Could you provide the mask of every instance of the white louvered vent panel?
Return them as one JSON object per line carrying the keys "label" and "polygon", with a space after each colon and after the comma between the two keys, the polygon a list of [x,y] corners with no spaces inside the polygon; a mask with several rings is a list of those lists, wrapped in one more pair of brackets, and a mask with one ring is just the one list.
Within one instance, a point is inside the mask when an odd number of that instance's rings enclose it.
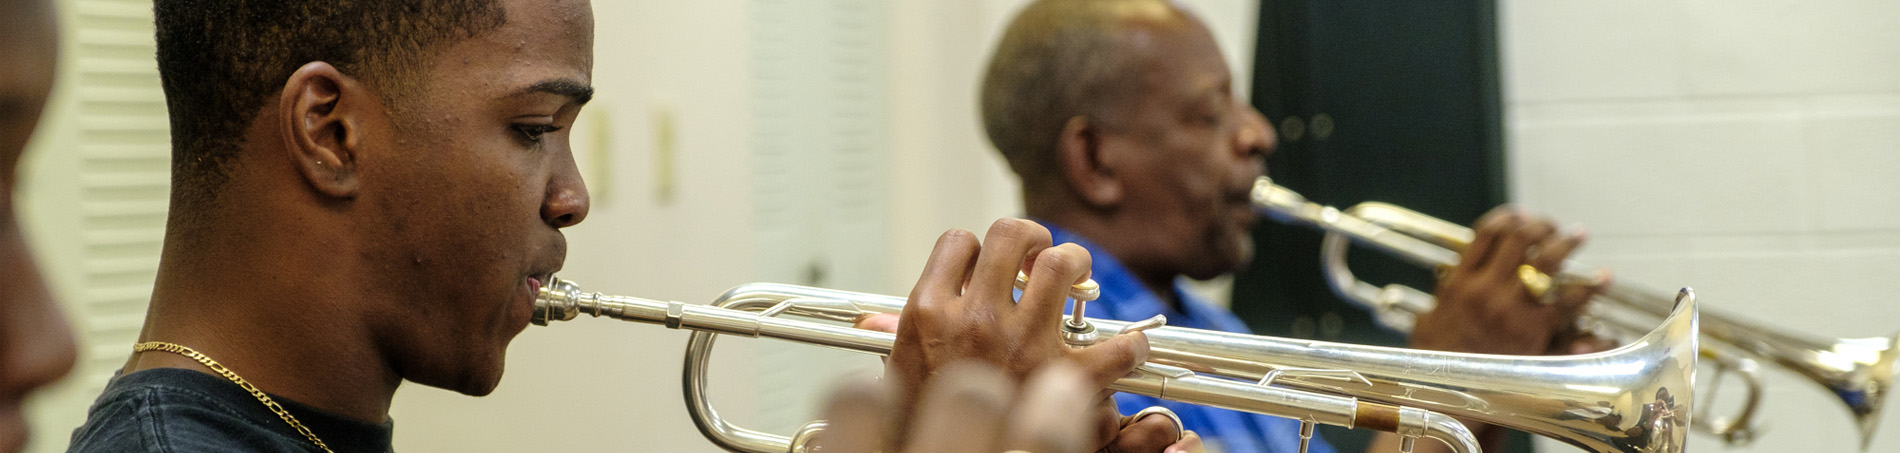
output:
{"label": "white louvered vent panel", "polygon": [[[888,6],[883,0],[752,0],[751,9],[754,124],[753,157],[755,239],[759,279],[861,291],[882,291],[889,265],[884,249],[889,205],[886,149],[888,124],[884,110],[888,101],[885,23]],[[814,416],[819,395],[838,374],[850,369],[875,370],[879,362],[868,356],[766,341],[758,346],[759,389],[760,419],[756,426],[771,432],[788,433]]]}
{"label": "white louvered vent panel", "polygon": [[75,103],[80,203],[71,213],[80,217],[75,238],[83,243],[79,258],[82,289],[65,295],[76,300],[75,328],[85,345],[76,375],[87,394],[95,394],[124,360],[141,327],[155,276],[165,220],[169,186],[169,143],[168,122],[154,57],[153,31],[150,2],[129,0],[85,0],[67,3],[76,19],[67,35],[76,50],[70,61],[76,71]]}

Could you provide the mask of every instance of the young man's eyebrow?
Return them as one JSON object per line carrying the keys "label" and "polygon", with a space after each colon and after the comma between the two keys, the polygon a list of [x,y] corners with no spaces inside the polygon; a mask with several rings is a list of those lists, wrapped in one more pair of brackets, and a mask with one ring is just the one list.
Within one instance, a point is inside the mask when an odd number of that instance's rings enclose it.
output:
{"label": "young man's eyebrow", "polygon": [[584,105],[590,101],[594,93],[594,89],[589,85],[572,80],[562,79],[554,79],[537,82],[517,92],[514,96],[542,93],[553,94],[568,97],[576,104]]}

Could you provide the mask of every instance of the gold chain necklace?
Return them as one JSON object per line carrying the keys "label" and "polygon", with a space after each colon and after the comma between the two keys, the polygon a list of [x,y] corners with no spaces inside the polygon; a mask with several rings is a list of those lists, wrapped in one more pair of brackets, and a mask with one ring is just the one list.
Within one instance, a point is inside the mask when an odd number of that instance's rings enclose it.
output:
{"label": "gold chain necklace", "polygon": [[326,444],[285,409],[266,394],[235,373],[214,360],[190,348],[178,344],[163,342],[146,342],[135,344],[134,352],[161,351],[179,354],[196,360],[241,387],[320,449],[327,453],[333,453]]}

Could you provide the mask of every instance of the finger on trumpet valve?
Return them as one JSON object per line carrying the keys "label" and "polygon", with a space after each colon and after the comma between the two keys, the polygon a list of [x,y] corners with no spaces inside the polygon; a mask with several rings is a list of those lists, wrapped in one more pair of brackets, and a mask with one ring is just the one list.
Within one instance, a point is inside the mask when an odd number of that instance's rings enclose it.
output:
{"label": "finger on trumpet valve", "polygon": [[[1086,319],[1086,303],[1100,297],[1100,285],[1090,279],[1080,283],[1071,285],[1068,298],[1074,301],[1073,307],[1070,311],[1069,319],[1064,323],[1064,341],[1070,345],[1080,347],[1094,344],[1099,338],[1096,334],[1096,329]],[[1019,271],[1015,281],[1015,287],[1019,290],[1027,291],[1029,278],[1025,272]]]}
{"label": "finger on trumpet valve", "polygon": [[[1082,282],[1071,285],[1068,297],[1078,301],[1093,301],[1100,297],[1100,285],[1090,278]],[[1015,288],[1019,290],[1027,290],[1029,278],[1026,273],[1019,271],[1014,284]]]}

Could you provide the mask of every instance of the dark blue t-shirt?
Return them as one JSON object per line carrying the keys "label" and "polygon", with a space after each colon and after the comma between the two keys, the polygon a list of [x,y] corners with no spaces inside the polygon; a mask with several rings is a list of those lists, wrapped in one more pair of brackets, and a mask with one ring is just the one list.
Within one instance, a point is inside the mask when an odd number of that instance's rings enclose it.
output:
{"label": "dark blue t-shirt", "polygon": [[[157,368],[115,377],[89,411],[86,423],[74,431],[69,452],[319,452],[315,445],[239,386],[223,377],[186,369]],[[374,424],[322,411],[272,394],[271,398],[286,409],[335,452],[391,452],[393,422]]]}
{"label": "dark blue t-shirt", "polygon": [[[1126,321],[1141,321],[1158,314],[1167,315],[1168,325],[1240,333],[1250,333],[1244,323],[1232,313],[1204,302],[1181,289],[1179,281],[1172,289],[1183,310],[1175,310],[1133,276],[1114,256],[1086,239],[1045,222],[1055,244],[1074,243],[1088,250],[1092,257],[1092,277],[1101,287],[1101,296],[1089,305],[1085,316]],[[1141,395],[1117,393],[1114,398],[1123,414],[1130,414],[1150,406],[1164,406],[1179,415],[1185,428],[1194,431],[1220,451],[1227,453],[1290,453],[1298,450],[1300,422],[1291,419],[1168,401]],[[1313,453],[1333,453],[1334,449],[1316,434],[1309,451]]]}

